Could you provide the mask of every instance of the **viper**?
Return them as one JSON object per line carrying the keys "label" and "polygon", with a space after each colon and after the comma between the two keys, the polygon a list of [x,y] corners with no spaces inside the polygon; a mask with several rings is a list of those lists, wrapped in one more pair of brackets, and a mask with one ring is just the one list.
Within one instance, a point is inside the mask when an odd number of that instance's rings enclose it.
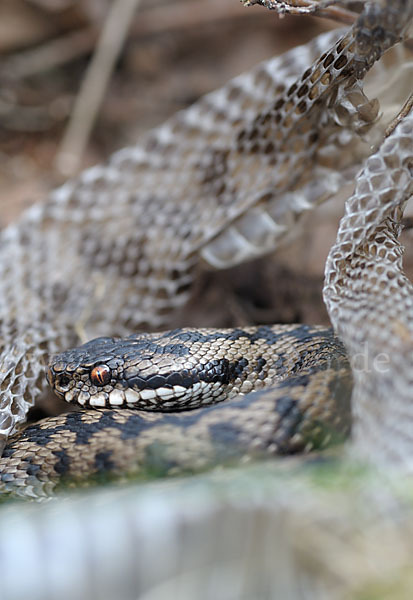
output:
{"label": "viper", "polygon": [[[374,445],[376,460],[410,465],[408,413],[413,308],[411,286],[402,271],[399,235],[403,208],[412,191],[413,123],[409,101],[385,130],[380,123],[378,101],[367,99],[361,81],[383,53],[407,36],[413,14],[412,2],[368,2],[350,31],[327,33],[310,45],[262,65],[200,101],[147,136],[140,145],[118,152],[107,166],[93,168],[55,192],[46,204],[30,209],[21,220],[1,233],[0,296],[2,347],[2,440],[17,429],[45,383],[44,359],[79,341],[114,331],[121,336],[146,324],[159,329],[173,309],[184,304],[200,264],[221,268],[267,252],[280,241],[300,214],[336,193],[363,163],[326,265],[324,296],[331,321],[341,343],[331,331],[303,326],[282,326],[203,331],[183,330],[118,339],[100,337],[72,351],[58,353],[49,366],[48,380],[65,400],[96,409],[67,414],[32,425],[7,443],[0,463],[2,491],[29,496],[49,494],[61,478],[83,481],[102,473],[129,475],[146,469],[170,473],[199,469],[219,461],[319,448],[349,433],[352,400],[352,445],[367,456]],[[353,366],[353,393],[349,363],[366,343],[369,368],[363,372]],[[387,369],[376,368],[384,348],[387,356]],[[393,60],[405,63],[403,50]]]}

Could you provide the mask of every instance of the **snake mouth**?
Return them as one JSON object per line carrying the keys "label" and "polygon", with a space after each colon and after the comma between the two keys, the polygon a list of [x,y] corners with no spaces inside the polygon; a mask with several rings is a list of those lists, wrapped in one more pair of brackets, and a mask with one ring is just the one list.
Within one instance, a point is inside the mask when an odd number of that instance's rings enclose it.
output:
{"label": "snake mouth", "polygon": [[[189,409],[217,402],[226,397],[226,393],[222,388],[222,384],[208,384],[204,382],[198,382],[187,388],[178,385],[153,389],[148,388],[138,390],[131,387],[116,387],[109,390],[101,389],[94,393],[85,391],[76,392],[75,401],[81,405],[93,408],[117,408],[121,407],[154,411],[176,411]],[[64,397],[69,401],[73,403],[73,391],[69,390]]]}
{"label": "snake mouth", "polygon": [[130,408],[154,411],[166,411],[183,410],[210,404],[225,399],[228,394],[228,387],[221,381],[209,381],[195,380],[189,381],[172,384],[177,378],[156,376],[144,381],[141,377],[137,386],[136,378],[132,381],[112,381],[105,385],[101,372],[97,373],[100,379],[98,386],[91,379],[90,374],[83,381],[83,377],[77,378],[71,373],[56,370],[52,364],[47,371],[47,380],[57,396],[69,403],[76,403],[84,407],[97,408]]}

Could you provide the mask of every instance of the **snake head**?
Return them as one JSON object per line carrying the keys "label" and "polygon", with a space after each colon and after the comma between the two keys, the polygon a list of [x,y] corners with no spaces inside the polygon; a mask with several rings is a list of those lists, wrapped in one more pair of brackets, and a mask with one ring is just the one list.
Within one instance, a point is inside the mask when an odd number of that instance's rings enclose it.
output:
{"label": "snake head", "polygon": [[236,386],[246,375],[248,362],[241,353],[230,360],[220,355],[224,341],[228,341],[226,335],[198,330],[183,329],[163,333],[134,335],[124,339],[112,338],[97,338],[81,346],[54,356],[51,360],[48,371],[48,380],[57,395],[67,401],[89,407],[123,407],[166,411],[191,408],[216,402],[227,397],[230,390],[239,391]]}
{"label": "snake head", "polygon": [[[75,402],[85,405],[90,397],[90,393],[99,394],[99,388],[112,388],[115,382],[114,380],[120,361],[113,352],[113,348],[118,338],[101,337],[93,340],[79,347],[67,351],[53,357],[50,362],[47,373],[49,383],[57,395],[68,402]],[[100,403],[98,397],[96,407]]]}

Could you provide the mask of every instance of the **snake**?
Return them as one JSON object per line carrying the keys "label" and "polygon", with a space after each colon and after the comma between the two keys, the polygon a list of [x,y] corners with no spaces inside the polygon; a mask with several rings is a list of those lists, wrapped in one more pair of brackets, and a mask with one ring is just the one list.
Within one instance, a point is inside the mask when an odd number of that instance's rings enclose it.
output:
{"label": "snake", "polygon": [[55,390],[64,398],[91,407],[107,405],[109,409],[66,413],[27,428],[17,441],[6,445],[3,458],[10,465],[2,474],[4,492],[16,490],[22,480],[30,493],[39,497],[50,495],[59,484],[133,476],[167,475],[195,472],[217,464],[233,463],[247,456],[285,455],[318,449],[344,438],[350,427],[351,372],[344,348],[331,330],[319,327],[278,325],[229,330],[197,329],[130,337],[123,340],[100,338],[56,357],[49,367],[49,378]]}
{"label": "snake", "polygon": [[[170,474],[204,468],[217,462],[318,449],[352,432],[352,443],[362,455],[369,455],[374,441],[376,457],[384,462],[411,465],[409,451],[408,391],[412,313],[411,286],[402,271],[399,235],[403,208],[412,191],[413,124],[408,106],[384,133],[377,100],[366,97],[362,80],[384,53],[407,36],[413,15],[412,1],[366,2],[350,30],[326,33],[308,45],[265,63],[209,95],[146,136],[140,145],[117,152],[106,167],[94,167],[53,193],[48,201],[27,211],[18,223],[6,228],[0,237],[1,409],[0,435],[4,449],[0,464],[1,492],[27,497],[49,496],[62,480],[87,481],[102,474],[135,474],[146,470]],[[234,330],[176,329],[165,333],[129,334],[146,326],[159,330],[188,298],[198,270],[205,264],[221,269],[267,253],[278,244],[301,214],[332,196],[353,177],[363,163],[326,265],[324,297],[334,330],[301,325],[247,327]],[[17,432],[34,402],[46,389],[45,364],[52,355],[46,378],[60,397],[85,409],[45,420]],[[369,369],[359,370],[351,363],[363,344],[367,344]],[[410,50],[405,46],[393,59],[403,65]],[[385,348],[388,368],[377,369],[377,360]],[[61,351],[84,338],[91,340],[73,350]]]}

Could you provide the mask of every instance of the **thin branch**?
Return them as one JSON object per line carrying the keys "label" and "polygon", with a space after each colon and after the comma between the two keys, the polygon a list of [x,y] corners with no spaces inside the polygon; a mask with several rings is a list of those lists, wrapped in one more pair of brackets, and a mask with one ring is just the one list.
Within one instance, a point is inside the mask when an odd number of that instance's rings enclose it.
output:
{"label": "thin branch", "polygon": [[[190,3],[186,1],[176,2],[170,6],[149,6],[143,7],[139,14],[139,18],[133,21],[130,30],[131,37],[161,34],[165,32],[177,31],[190,28],[194,29],[210,25],[247,18],[251,20],[251,15],[241,9],[238,4],[223,4],[221,0],[211,0],[207,3],[200,3],[196,0]],[[2,59],[0,66],[0,76],[10,79],[17,80],[43,73],[68,63],[82,56],[93,52],[99,33],[97,26],[91,25],[46,42],[34,48],[18,52]],[[264,23],[269,23],[264,14],[259,12],[259,17]]]}
{"label": "thin branch", "polygon": [[17,80],[40,73],[45,72],[65,64],[79,57],[92,51],[96,43],[98,36],[98,31],[96,27],[88,27],[71,32],[51,41],[46,42],[38,47],[20,52],[3,59],[0,69],[1,75],[11,79]]}
{"label": "thin branch", "polygon": [[410,112],[413,108],[413,92],[408,98],[394,119],[389,124],[385,131],[384,138],[386,138],[392,134],[394,130],[397,126]]}
{"label": "thin branch", "polygon": [[281,15],[289,14],[294,15],[311,15],[331,19],[335,21],[352,25],[358,16],[357,13],[335,5],[340,4],[340,0],[293,0],[289,1],[277,0],[240,0],[246,6],[251,6],[257,4],[261,5],[271,10],[276,10]]}
{"label": "thin branch", "polygon": [[66,176],[72,176],[78,169],[106,89],[115,64],[125,40],[135,12],[141,0],[114,0],[106,20],[94,54],[87,70],[74,106],[72,114],[55,161],[57,169]]}
{"label": "thin branch", "polygon": [[[225,2],[221,0],[208,0],[208,2],[199,2],[199,0],[195,0],[191,2],[185,1],[176,2],[159,6],[152,6],[141,11],[139,20],[131,26],[133,35],[143,35],[163,33],[165,31],[173,31],[190,28],[195,28],[217,24],[236,19],[244,20],[246,18],[251,19],[251,13],[244,11],[238,4],[231,1]],[[264,18],[261,20],[265,23],[268,19]],[[261,19],[261,12],[258,17]]]}

